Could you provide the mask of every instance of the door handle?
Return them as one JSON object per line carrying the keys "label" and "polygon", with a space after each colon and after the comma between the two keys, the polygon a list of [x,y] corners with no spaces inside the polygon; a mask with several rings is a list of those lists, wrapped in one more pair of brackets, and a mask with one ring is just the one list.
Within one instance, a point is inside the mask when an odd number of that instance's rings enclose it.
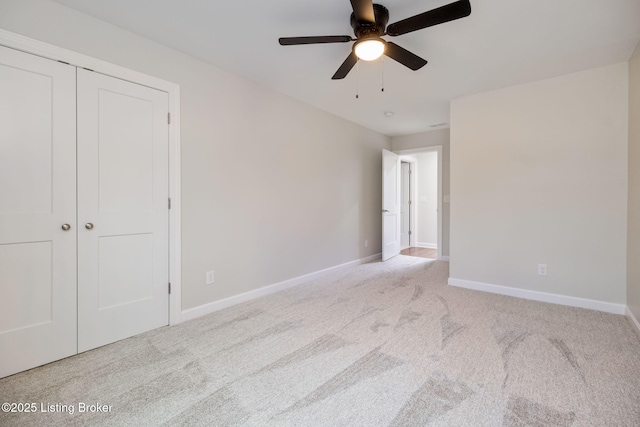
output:
{"label": "door handle", "polygon": [[382,213],[386,213],[391,211],[385,209],[384,209],[383,208]]}
{"label": "door handle", "polygon": [[66,231],[70,230],[71,227],[70,224],[66,223],[61,226],[62,230]]}
{"label": "door handle", "polygon": [[91,222],[85,224],[85,228],[88,230],[92,230],[94,227],[94,226]]}

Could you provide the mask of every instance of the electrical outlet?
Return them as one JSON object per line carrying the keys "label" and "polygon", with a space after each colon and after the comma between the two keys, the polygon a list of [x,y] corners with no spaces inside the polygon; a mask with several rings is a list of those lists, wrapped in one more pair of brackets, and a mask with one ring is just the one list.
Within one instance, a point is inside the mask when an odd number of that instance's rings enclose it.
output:
{"label": "electrical outlet", "polygon": [[545,264],[538,264],[538,275],[541,276],[547,276],[547,265]]}
{"label": "electrical outlet", "polygon": [[209,285],[214,283],[214,271],[210,271],[206,272],[206,284]]}

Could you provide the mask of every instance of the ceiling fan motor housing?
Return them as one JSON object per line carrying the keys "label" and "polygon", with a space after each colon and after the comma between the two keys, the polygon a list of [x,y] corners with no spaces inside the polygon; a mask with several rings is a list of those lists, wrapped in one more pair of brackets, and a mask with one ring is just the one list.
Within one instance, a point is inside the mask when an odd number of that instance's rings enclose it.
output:
{"label": "ceiling fan motor housing", "polygon": [[373,4],[375,20],[375,23],[369,22],[357,21],[354,13],[351,14],[350,23],[353,29],[357,39],[379,37],[385,34],[386,27],[389,20],[389,12],[387,8],[379,4]]}

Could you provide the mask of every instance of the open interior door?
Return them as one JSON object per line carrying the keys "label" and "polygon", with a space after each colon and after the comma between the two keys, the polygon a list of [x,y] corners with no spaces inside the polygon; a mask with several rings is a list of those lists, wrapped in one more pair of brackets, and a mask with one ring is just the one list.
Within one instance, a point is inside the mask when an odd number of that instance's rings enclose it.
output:
{"label": "open interior door", "polygon": [[399,254],[401,243],[401,227],[400,204],[401,187],[400,172],[400,157],[397,155],[387,150],[383,150],[382,179],[382,260],[385,261]]}

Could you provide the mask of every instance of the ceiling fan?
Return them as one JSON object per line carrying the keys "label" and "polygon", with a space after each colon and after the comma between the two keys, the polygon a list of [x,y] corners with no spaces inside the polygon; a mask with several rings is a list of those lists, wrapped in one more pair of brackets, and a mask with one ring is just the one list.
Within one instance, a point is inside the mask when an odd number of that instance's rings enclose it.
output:
{"label": "ceiling fan", "polygon": [[370,0],[350,0],[353,11],[351,15],[350,22],[355,34],[355,39],[348,35],[336,36],[287,37],[279,39],[279,43],[284,46],[310,44],[355,42],[350,54],[331,79],[343,79],[360,59],[367,61],[375,60],[384,54],[411,69],[415,71],[427,64],[426,60],[392,42],[382,39],[383,35],[394,37],[432,26],[469,16],[471,12],[470,0],[460,0],[397,22],[387,26],[389,19],[389,13],[387,8],[379,4],[375,4]]}

